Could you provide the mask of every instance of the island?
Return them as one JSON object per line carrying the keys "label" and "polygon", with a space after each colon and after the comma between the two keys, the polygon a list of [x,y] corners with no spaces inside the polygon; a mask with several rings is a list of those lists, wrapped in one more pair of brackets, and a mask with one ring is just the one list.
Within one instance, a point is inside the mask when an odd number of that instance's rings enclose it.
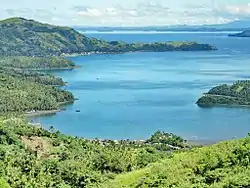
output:
{"label": "island", "polygon": [[242,32],[234,34],[229,34],[229,37],[250,37],[250,30],[247,30]]}
{"label": "island", "polygon": [[248,80],[241,80],[243,81],[238,81],[235,83],[231,85],[224,84],[213,88],[202,96],[202,97],[198,99],[197,104],[202,107],[209,106],[227,105],[228,106],[249,106],[250,104],[250,81]]}

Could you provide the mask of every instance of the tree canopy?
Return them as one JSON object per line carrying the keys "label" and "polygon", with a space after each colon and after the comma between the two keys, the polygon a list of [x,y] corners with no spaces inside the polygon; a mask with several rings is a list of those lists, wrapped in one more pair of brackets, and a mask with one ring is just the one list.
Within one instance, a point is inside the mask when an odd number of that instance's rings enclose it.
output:
{"label": "tree canopy", "polygon": [[26,187],[46,187],[50,188],[59,187],[75,188],[84,187],[102,187],[101,184],[109,180],[111,180],[119,174],[143,168],[149,164],[156,162],[164,158],[170,158],[172,149],[165,151],[161,151],[155,148],[153,144],[134,142],[127,140],[120,141],[102,140],[90,140],[64,135],[57,131],[52,126],[49,131],[40,127],[28,124],[25,119],[10,117],[0,119],[0,185],[9,185],[13,188]]}
{"label": "tree canopy", "polygon": [[6,67],[16,69],[36,70],[56,69],[67,69],[65,68],[71,69],[75,67],[75,64],[71,61],[65,58],[61,57],[51,56],[53,57],[35,57],[17,56],[9,56],[5,57],[0,57],[0,66],[2,67]]}
{"label": "tree canopy", "polygon": [[0,113],[11,112],[26,112],[34,110],[36,111],[53,110],[58,109],[60,103],[69,102],[74,100],[73,95],[69,92],[61,89],[55,86],[51,86],[50,84],[57,83],[58,80],[56,80],[52,77],[46,76],[38,76],[30,74],[26,77],[24,73],[17,74],[13,73],[9,74],[5,71],[0,73],[0,96],[1,94],[0,103]]}
{"label": "tree canopy", "polygon": [[241,80],[243,81],[238,81],[232,85],[227,85],[225,84],[212,88],[209,92],[204,94],[197,102],[197,104],[202,106],[211,105],[250,105],[250,81],[248,80]]}

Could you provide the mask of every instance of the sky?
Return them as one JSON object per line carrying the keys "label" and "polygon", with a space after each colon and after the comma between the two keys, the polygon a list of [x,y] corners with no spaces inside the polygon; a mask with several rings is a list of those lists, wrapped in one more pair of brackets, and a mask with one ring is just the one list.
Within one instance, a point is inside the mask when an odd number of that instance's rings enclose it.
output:
{"label": "sky", "polygon": [[182,25],[220,24],[243,19],[250,19],[250,0],[39,0],[0,0],[1,5],[0,10],[0,19],[3,19],[11,17],[22,17],[58,25],[77,26],[137,26]]}

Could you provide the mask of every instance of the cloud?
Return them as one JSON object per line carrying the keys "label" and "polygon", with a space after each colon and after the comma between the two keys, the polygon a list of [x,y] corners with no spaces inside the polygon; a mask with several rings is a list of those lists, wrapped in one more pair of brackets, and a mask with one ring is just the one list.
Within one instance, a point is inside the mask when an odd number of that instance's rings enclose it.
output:
{"label": "cloud", "polygon": [[31,14],[32,12],[33,14],[33,10],[32,10],[28,8],[21,8],[19,9],[5,9],[5,11],[8,15],[13,16],[18,14],[18,15],[22,16],[26,16]]}
{"label": "cloud", "polygon": [[86,6],[73,6],[72,9],[74,11],[80,12],[81,11],[88,11],[86,10],[90,7]]}
{"label": "cloud", "polygon": [[245,5],[247,6],[236,6],[228,5],[225,7],[225,11],[228,13],[233,14],[231,15],[244,16],[250,16],[250,4]]}
{"label": "cloud", "polygon": [[135,3],[130,6],[122,6],[120,3],[112,6],[110,4],[101,6],[89,6],[89,4],[84,5],[79,3],[79,0],[73,7],[71,2],[66,5],[68,6],[59,6],[56,8],[52,5],[45,8],[33,8],[33,9],[22,7],[24,8],[5,8],[4,11],[0,11],[0,17],[21,16],[35,19],[46,22],[63,25],[117,25],[121,26],[130,25],[134,26],[149,25],[165,25],[188,24],[196,25],[203,24],[217,24],[232,21],[238,19],[250,17],[250,4],[240,5],[224,4],[222,3],[216,6],[213,6],[210,1],[200,0],[200,3],[196,3],[197,1],[189,0],[188,3],[182,3],[182,6],[172,6],[171,4],[146,2],[142,3]]}
{"label": "cloud", "polygon": [[5,13],[6,11],[7,15],[12,16],[14,16],[16,11],[12,9],[5,9]]}
{"label": "cloud", "polygon": [[216,9],[211,7],[206,4],[191,5],[187,5],[183,7],[169,7],[165,5],[154,3],[140,3],[135,6],[128,8],[129,7],[118,6],[103,8],[98,9],[93,7],[79,6],[73,7],[73,13],[75,21],[82,22],[85,20],[90,19],[97,25],[105,24],[112,25],[165,25],[188,24],[196,25],[199,24],[216,24],[228,22],[234,19],[229,16],[228,18],[225,13],[228,10],[224,9]]}
{"label": "cloud", "polygon": [[103,14],[100,10],[92,8],[87,8],[87,9],[83,11],[82,9],[82,11],[78,11],[77,14],[80,16],[96,17],[99,17],[103,15]]}

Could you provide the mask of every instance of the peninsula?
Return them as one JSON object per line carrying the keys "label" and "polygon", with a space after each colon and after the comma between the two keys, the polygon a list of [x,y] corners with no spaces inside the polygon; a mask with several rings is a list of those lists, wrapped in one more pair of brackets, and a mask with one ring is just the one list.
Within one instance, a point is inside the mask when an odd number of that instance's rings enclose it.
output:
{"label": "peninsula", "polygon": [[208,44],[201,44],[194,42],[166,42],[144,43],[128,43],[117,41],[106,41],[88,37],[68,27],[61,27],[37,22],[33,20],[29,20],[22,18],[11,18],[6,20],[0,21],[0,56],[59,56],[65,54],[78,54],[91,52],[102,53],[120,53],[142,51],[154,51],[158,52],[171,51],[193,51],[216,50],[216,47]]}
{"label": "peninsula", "polygon": [[249,106],[250,104],[250,81],[248,80],[244,80],[242,81],[238,81],[232,85],[228,85],[224,84],[213,88],[207,93],[205,93],[202,97],[198,99],[197,104],[200,106],[214,106],[219,105],[238,106]]}

